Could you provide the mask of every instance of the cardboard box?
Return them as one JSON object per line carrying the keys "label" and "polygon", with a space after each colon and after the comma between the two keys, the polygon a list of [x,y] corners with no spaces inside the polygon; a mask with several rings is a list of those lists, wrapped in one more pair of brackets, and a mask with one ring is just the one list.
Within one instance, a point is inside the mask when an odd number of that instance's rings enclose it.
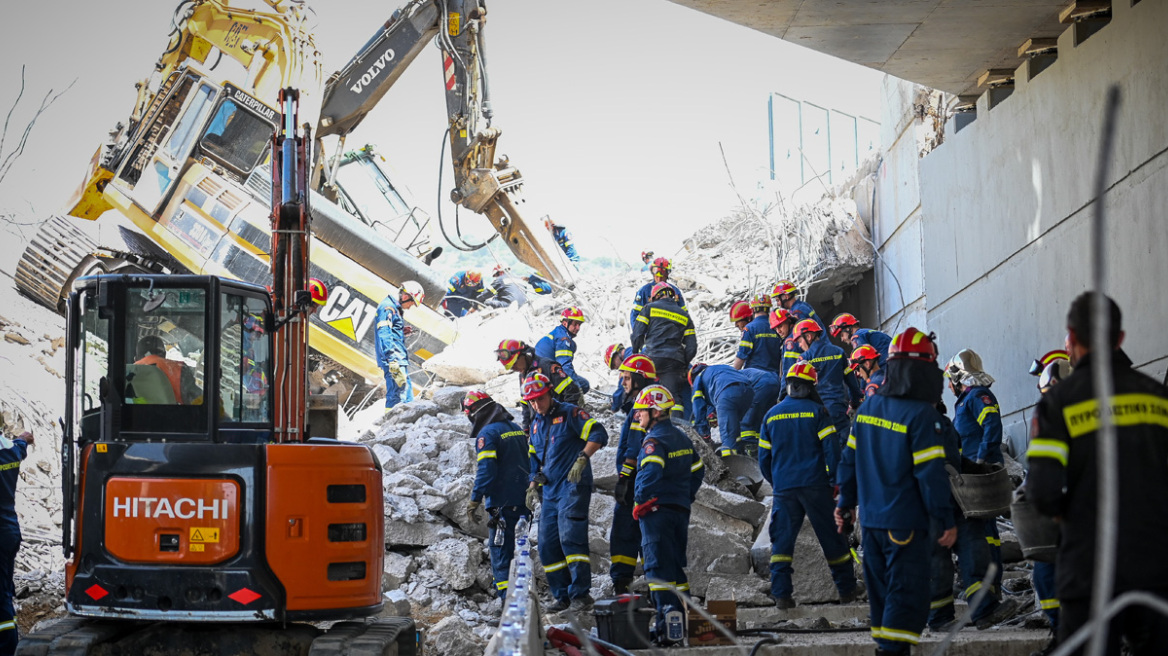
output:
{"label": "cardboard box", "polygon": [[[726,646],[735,644],[701,615],[695,611],[691,610],[688,617],[688,646]],[[734,635],[737,629],[737,606],[736,601],[730,600],[726,601],[710,600],[707,604],[706,611]]]}

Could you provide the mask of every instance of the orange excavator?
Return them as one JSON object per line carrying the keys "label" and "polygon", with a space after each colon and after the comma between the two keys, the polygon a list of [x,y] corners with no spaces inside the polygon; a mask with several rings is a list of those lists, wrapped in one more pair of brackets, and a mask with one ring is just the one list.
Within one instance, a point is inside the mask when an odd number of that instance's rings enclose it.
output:
{"label": "orange excavator", "polygon": [[[309,277],[309,129],[297,133],[297,92],[286,88],[279,94],[282,118],[272,144],[271,289],[224,277],[189,275],[109,274],[80,278],[67,301],[67,405],[63,427],[63,545],[67,557],[66,604],[71,617],[21,640],[18,655],[195,654],[373,654],[383,656],[420,653],[415,625],[408,618],[370,618],[381,613],[384,546],[382,475],[378,460],[368,447],[320,436],[307,389],[309,314],[327,301],[323,285]],[[307,622],[339,621],[326,632]]]}

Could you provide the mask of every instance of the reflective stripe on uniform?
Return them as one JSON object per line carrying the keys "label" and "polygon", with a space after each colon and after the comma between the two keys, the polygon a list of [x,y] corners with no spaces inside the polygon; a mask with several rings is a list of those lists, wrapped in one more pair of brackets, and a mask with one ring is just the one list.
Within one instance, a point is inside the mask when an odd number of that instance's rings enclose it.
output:
{"label": "reflective stripe on uniform", "polygon": [[930,603],[930,609],[933,610],[943,608],[954,603],[954,596],[949,596],[947,597]]}
{"label": "reflective stripe on uniform", "polygon": [[850,434],[848,439],[846,443],[846,448],[852,448],[854,451],[856,448],[856,442],[854,434]]}
{"label": "reflective stripe on uniform", "polygon": [[848,553],[836,559],[832,560],[828,560],[829,566],[833,566],[842,564],[851,561],[851,555],[852,554]]}
{"label": "reflective stripe on uniform", "polygon": [[872,636],[891,641],[905,642],[915,645],[919,643],[920,638],[920,634],[907,631],[888,628],[872,628]]}
{"label": "reflective stripe on uniform", "polygon": [[566,558],[567,563],[590,562],[590,558],[588,554],[568,554]]}
{"label": "reflective stripe on uniform", "polygon": [[699,390],[695,390],[693,394],[693,399],[704,398],[704,393]]}
{"label": "reflective stripe on uniform", "polygon": [[484,450],[479,453],[476,460],[479,461],[490,458],[496,458],[497,454],[495,450]]}
{"label": "reflective stripe on uniform", "polygon": [[772,447],[771,443],[768,441],[760,438],[760,439],[758,444],[759,448],[766,449],[771,449]]}
{"label": "reflective stripe on uniform", "polygon": [[638,559],[634,557],[619,555],[612,555],[611,560],[612,564],[622,564],[635,567],[638,563]]}
{"label": "reflective stripe on uniform", "polygon": [[757,431],[745,430],[741,430],[739,436],[741,438],[759,438],[759,432]]}
{"label": "reflective stripe on uniform", "polygon": [[505,580],[496,583],[496,588],[499,590],[507,590],[509,581]]}
{"label": "reflective stripe on uniform", "polygon": [[1002,545],[1000,538],[995,538],[991,536],[986,536],[986,540],[989,545],[999,547]]}
{"label": "reflective stripe on uniform", "polygon": [[557,384],[554,390],[557,394],[561,393],[569,387],[573,382],[571,378],[566,378]]}
{"label": "reflective stripe on uniform", "polygon": [[818,436],[820,440],[821,440],[832,434],[836,432],[836,429],[834,425],[830,425],[818,432]]}
{"label": "reflective stripe on uniform", "polygon": [[651,455],[643,458],[640,462],[640,466],[643,467],[647,464],[651,463],[655,463],[663,467],[664,467],[664,460],[659,456]]}
{"label": "reflective stripe on uniform", "polygon": [[751,349],[753,348],[753,343],[749,341],[743,340],[741,340],[739,344],[740,347]]}
{"label": "reflective stripe on uniform", "polygon": [[1060,440],[1040,438],[1035,438],[1031,443],[1027,453],[1027,459],[1038,458],[1050,458],[1055,460],[1065,467],[1068,461],[1069,449],[1067,444]]}
{"label": "reflective stripe on uniform", "polygon": [[[1115,426],[1127,426],[1149,424],[1168,428],[1168,399],[1148,394],[1121,394],[1113,397],[1110,406],[1110,416]],[[1073,438],[1098,430],[1100,412],[1098,400],[1092,399],[1066,407],[1063,412],[1069,435]]]}
{"label": "reflective stripe on uniform", "polygon": [[588,442],[588,438],[591,431],[596,424],[596,419],[588,419],[585,423],[581,432],[581,439]]}
{"label": "reflective stripe on uniform", "polygon": [[985,406],[977,418],[977,422],[979,425],[983,425],[984,421],[989,414],[998,413],[999,411],[997,406]]}
{"label": "reflective stripe on uniform", "polygon": [[638,321],[647,324],[649,323],[648,319],[643,315],[639,315],[636,319]]}
{"label": "reflective stripe on uniform", "polygon": [[685,331],[684,330],[683,337],[694,336],[696,335],[696,331],[693,329],[689,329]]}
{"label": "reflective stripe on uniform", "polygon": [[555,357],[574,357],[574,351],[569,349],[559,350],[555,351]]}
{"label": "reflective stripe on uniform", "polygon": [[10,630],[16,628],[16,624],[15,620],[9,620],[0,624],[0,631]]}
{"label": "reflective stripe on uniform", "polygon": [[981,589],[982,585],[980,581],[979,581],[967,587],[963,593],[966,599],[971,599],[976,592]]}
{"label": "reflective stripe on uniform", "polygon": [[691,473],[703,468],[705,464],[699,459],[692,464],[690,469]]}
{"label": "reflective stripe on uniform", "polygon": [[793,562],[793,556],[791,555],[777,554],[770,557],[770,563],[789,562]]}
{"label": "reflective stripe on uniform", "polygon": [[1041,609],[1046,610],[1052,610],[1060,608],[1060,603],[1058,599],[1039,599],[1040,603]]}
{"label": "reflective stripe on uniform", "polygon": [[549,565],[545,564],[544,567],[545,572],[551,572],[558,571],[562,569],[567,566],[567,561],[563,560]]}
{"label": "reflective stripe on uniform", "polygon": [[649,316],[653,318],[662,318],[670,320],[685,326],[689,323],[689,318],[684,315],[668,311],[661,308],[650,308]]}
{"label": "reflective stripe on uniform", "polygon": [[944,447],[940,446],[937,446],[919,451],[913,453],[913,464],[918,465],[933,459],[945,457]]}

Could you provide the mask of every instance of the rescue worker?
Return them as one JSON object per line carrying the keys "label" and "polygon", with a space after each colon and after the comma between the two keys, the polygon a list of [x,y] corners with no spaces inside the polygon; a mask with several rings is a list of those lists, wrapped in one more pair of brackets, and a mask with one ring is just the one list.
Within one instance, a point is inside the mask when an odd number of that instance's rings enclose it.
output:
{"label": "rescue worker", "polygon": [[796,322],[808,319],[813,319],[818,323],[823,331],[827,332],[827,326],[815,311],[810,304],[798,297],[798,289],[790,280],[781,280],[773,288],[771,294],[774,306],[786,309],[794,315]]}
{"label": "rescue worker", "polygon": [[790,367],[801,358],[800,352],[788,346],[791,341],[791,334],[796,323],[795,316],[785,309],[779,308],[770,312],[768,319],[768,323],[778,336],[783,345],[782,363],[779,373],[780,380],[784,380]]}
{"label": "rescue worker", "polygon": [[583,394],[587,394],[591,387],[590,382],[577,372],[574,367],[574,357],[577,347],[574,339],[578,334],[582,325],[585,321],[585,316],[580,308],[572,306],[562,311],[560,324],[536,343],[535,350],[537,357],[557,361],[566,375],[573,379],[580,388]]}
{"label": "rescue worker", "polygon": [[828,329],[831,336],[840,340],[846,352],[866,345],[872,347],[879,355],[878,363],[881,368],[886,364],[891,337],[885,333],[872,329],[860,328],[858,319],[849,313],[841,313],[834,318]]}
{"label": "rescue worker", "polygon": [[[989,388],[994,381],[993,377],[984,372],[981,357],[969,348],[956,353],[946,366],[945,373],[949,388],[956,398],[953,423],[961,439],[961,456],[979,464],[1004,465],[1004,458],[1001,447],[1003,432],[999,403]],[[996,521],[985,521],[985,539],[990,546],[991,560],[998,568],[994,583],[996,589],[1000,588],[1003,574],[1001,543]]]}
{"label": "rescue worker", "polygon": [[[518,340],[502,340],[496,350],[496,358],[507,371],[515,371],[519,373],[519,382],[522,396],[524,381],[534,373],[541,373],[551,381],[553,397],[562,402],[575,405],[582,401],[583,394],[579,387],[562,369],[555,361],[537,357],[533,348]],[[529,435],[535,412],[526,401],[520,401],[523,408],[522,427]]]}
{"label": "rescue worker", "polygon": [[620,409],[626,413],[616,451],[616,469],[618,477],[614,493],[615,502],[612,528],[610,534],[610,574],[614,588],[614,594],[629,593],[641,548],[642,537],[639,524],[632,516],[637,461],[645,431],[636,420],[633,405],[641,390],[657,382],[657,376],[653,362],[644,355],[631,355],[619,365],[622,398],[626,400]]}
{"label": "rescue worker", "polygon": [[1066,350],[1057,349],[1048,352],[1039,358],[1034,360],[1029,369],[1030,376],[1040,377],[1049,365],[1058,360],[1064,360],[1069,364],[1070,357]]}
{"label": "rescue worker", "polygon": [[687,381],[687,370],[697,352],[696,327],[685,308],[680,306],[674,288],[666,282],[660,282],[653,287],[649,303],[642,307],[633,323],[632,344],[635,352],[646,355],[654,362],[660,383],[669,389],[676,399],[682,399],[683,419],[690,420],[690,387]]}
{"label": "rescue worker", "polygon": [[420,284],[415,281],[405,281],[396,294],[392,292],[385,297],[378,306],[377,313],[375,348],[375,357],[383,372],[386,389],[385,409],[390,408],[404,402],[412,402],[414,398],[412,383],[408,376],[408,351],[405,344],[406,326],[401,312],[424,302],[425,293]]}
{"label": "rescue worker", "polygon": [[883,383],[885,378],[885,371],[882,367],[880,355],[876,349],[870,345],[866,344],[854,349],[849,359],[851,371],[863,382],[863,394],[865,399],[871,397]]}
{"label": "rescue worker", "polygon": [[493,290],[484,284],[482,271],[476,269],[470,269],[463,271],[457,272],[449,279],[445,298],[442,306],[454,317],[461,317],[478,309],[481,299],[493,294]]}
{"label": "rescue worker", "polygon": [[764,295],[756,295],[750,303],[753,317],[742,334],[733,363],[735,369],[753,368],[760,369],[776,374],[781,373],[783,369],[784,337],[780,337],[775,329],[771,327],[769,317],[772,307],[770,298]]}
{"label": "rescue worker", "polygon": [[654,253],[653,251],[644,251],[641,253],[641,257],[643,264],[641,271],[648,271],[650,267],[650,263],[652,262]]}
{"label": "rescue worker", "polygon": [[[526,489],[529,478],[529,448],[526,434],[513,420],[510,412],[482,391],[472,390],[463,399],[462,408],[472,426],[470,437],[475,441],[477,468],[473,490],[467,505],[468,516],[477,521],[479,512],[485,502],[489,520],[489,552],[497,596],[504,599],[508,589],[510,567],[514,553],[516,525],[521,517],[530,517],[530,509],[526,505]],[[495,534],[503,530],[504,536],[501,544],[497,544]]]}
{"label": "rescue worker", "polygon": [[136,346],[136,356],[135,365],[153,365],[164,373],[173,393],[176,404],[189,405],[195,403],[202,395],[194,375],[186,364],[177,360],[171,360],[166,357],[166,349],[163,340],[158,335],[148,335],[140,338]]}
{"label": "rescue worker", "polygon": [[636,292],[630,317],[630,325],[634,330],[637,316],[644,307],[653,300],[653,291],[659,283],[666,283],[672,290],[678,305],[685,309],[685,303],[681,290],[668,281],[671,270],[671,261],[664,257],[655,259],[649,269],[654,279],[646,283]]}
{"label": "rescue worker", "polygon": [[[843,436],[847,434],[850,422],[848,411],[850,403],[860,401],[861,394],[853,376],[845,372],[846,363],[843,350],[830,343],[830,339],[822,338],[823,331],[818,323],[810,319],[804,319],[797,323],[792,333],[795,350],[801,353],[801,359],[815,367],[818,374],[817,391],[832,418],[838,433],[830,438],[836,441],[836,453],[841,453]],[[828,462],[829,468],[834,472],[838,462]]]}
{"label": "rescue worker", "polygon": [[957,532],[951,508],[949,484],[944,467],[945,452],[938,428],[943,417],[936,407],[942,395],[942,373],[936,363],[936,348],[932,338],[911,327],[894,339],[889,355],[887,380],[876,395],[865,401],[859,409],[840,462],[838,477],[840,491],[835,517],[840,530],[851,523],[857,503],[862,530],[864,578],[868,588],[871,634],[877,646],[876,655],[908,654],[926,624],[929,608],[929,518],[937,520],[943,532],[936,542],[948,548],[954,544]]}
{"label": "rescue worker", "polygon": [[[1163,557],[1163,548],[1168,542],[1168,524],[1161,516],[1168,503],[1168,388],[1133,368],[1133,363],[1121,348],[1124,338],[1120,307],[1106,296],[1108,332],[1098,337],[1091,320],[1097,292],[1085,292],[1073,300],[1067,318],[1067,344],[1073,372],[1041,397],[1036,408],[1029,451],[1028,498],[1042,514],[1058,518],[1060,529],[1056,577],[1060,611],[1058,637],[1062,643],[1090,620],[1098,527],[1100,470],[1096,454],[1101,412],[1092,381],[1101,354],[1095,348],[1096,338],[1110,351],[1113,392],[1109,416],[1114,418],[1114,444],[1120,476],[1113,483],[1117,494],[1115,574],[1113,589],[1101,592],[1109,598],[1131,591],[1142,591],[1168,602],[1168,562]],[[1120,610],[1111,621],[1106,635],[1106,654],[1118,656],[1122,637],[1134,656],[1162,654],[1168,639],[1168,623],[1159,612],[1138,603]]]}
{"label": "rescue worker", "polygon": [[3,587],[0,591],[0,655],[7,656],[14,654],[20,638],[15,616],[14,599],[15,595],[14,580],[15,559],[22,540],[18,517],[15,507],[15,497],[20,471],[20,463],[27,457],[28,451],[35,443],[33,434],[27,431],[12,439],[0,433],[0,583]]}
{"label": "rescue worker", "polygon": [[524,279],[524,280],[532,289],[536,294],[543,295],[548,295],[553,293],[553,289],[552,284],[535,273],[533,273]]}
{"label": "rescue worker", "polygon": [[490,289],[482,300],[486,306],[493,308],[503,308],[512,306],[521,307],[528,302],[527,294],[520,283],[510,275],[510,269],[498,264],[493,271],[493,281]]}
{"label": "rescue worker", "polygon": [[590,457],[607,444],[608,436],[604,426],[578,407],[554,400],[550,379],[537,372],[525,380],[522,396],[535,410],[537,414],[532,426],[529,450],[531,461],[527,505],[531,508],[542,494],[538,541],[539,557],[546,573],[551,594],[555,601],[547,610],[557,612],[569,609],[577,613],[589,612],[594,602],[590,595],[591,573],[588,540],[588,520],[593,481]]}
{"label": "rescue worker", "polygon": [[545,226],[551,233],[554,239],[569,260],[573,262],[579,262],[580,257],[574,244],[574,240],[571,232],[567,230],[564,226],[553,222],[550,218],[545,217],[544,222]]}
{"label": "rescue worker", "polygon": [[[634,354],[632,348],[619,343],[615,343],[606,347],[604,357],[606,364],[610,371],[618,371],[625,360]],[[615,391],[613,393],[610,408],[614,413],[619,410],[627,403],[633,400],[626,398],[626,394],[622,386],[618,384]]]}
{"label": "rescue worker", "polygon": [[[645,574],[656,609],[654,632],[658,645],[678,645],[685,636],[683,607],[675,592],[664,584],[669,584],[684,592],[690,590],[686,574],[688,533],[691,506],[701,485],[704,473],[702,461],[693,444],[669,419],[676,402],[668,389],[660,385],[651,385],[640,392],[634,404],[637,422],[646,433],[638,454],[633,517],[640,522]],[[668,630],[667,622],[671,613],[677,613],[676,634]]]}
{"label": "rescue worker", "polygon": [[771,595],[780,611],[794,608],[792,579],[794,547],[805,516],[809,519],[821,546],[842,603],[850,603],[856,600],[858,588],[847,538],[836,531],[833,516],[833,478],[826,465],[839,460],[835,441],[828,439],[836,430],[829,413],[819,400],[816,391],[817,375],[814,366],[801,362],[792,366],[786,379],[788,392],[785,398],[766,414],[759,444],[759,465],[764,478],[773,488],[770,534],[772,553],[770,560]]}
{"label": "rescue worker", "polygon": [[693,425],[701,438],[709,440],[711,436],[710,419],[716,417],[721,443],[718,453],[722,458],[746,450],[746,440],[753,438],[757,445],[757,435],[751,436],[743,422],[754,401],[754,391],[747,377],[729,365],[708,365],[696,362],[689,371],[689,383],[693,390]]}
{"label": "rescue worker", "polygon": [[740,331],[745,331],[747,326],[752,319],[754,315],[749,302],[745,301],[736,301],[731,306],[729,313],[731,323]]}

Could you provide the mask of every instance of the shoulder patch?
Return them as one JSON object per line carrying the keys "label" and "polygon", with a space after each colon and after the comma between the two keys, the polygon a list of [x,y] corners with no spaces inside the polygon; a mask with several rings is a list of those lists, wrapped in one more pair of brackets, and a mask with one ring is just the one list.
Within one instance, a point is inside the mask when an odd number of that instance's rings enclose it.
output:
{"label": "shoulder patch", "polygon": [[588,412],[577,407],[574,411],[574,415],[579,418],[585,420],[589,420],[590,416]]}
{"label": "shoulder patch", "polygon": [[983,394],[980,398],[982,402],[986,405],[994,405],[994,401],[991,396],[987,394]]}
{"label": "shoulder patch", "polygon": [[563,416],[559,416],[554,418],[553,418],[552,422],[553,426],[555,424],[559,424],[563,422],[564,418]]}
{"label": "shoulder patch", "polygon": [[934,429],[937,434],[941,434],[943,432],[942,423],[940,422],[935,422],[934,425]]}
{"label": "shoulder patch", "polygon": [[654,443],[652,441],[648,441],[644,444],[643,449],[644,453],[649,454],[653,454],[655,451]]}
{"label": "shoulder patch", "polygon": [[483,437],[479,437],[477,441],[477,447],[480,451],[481,450],[485,447],[485,438]]}

